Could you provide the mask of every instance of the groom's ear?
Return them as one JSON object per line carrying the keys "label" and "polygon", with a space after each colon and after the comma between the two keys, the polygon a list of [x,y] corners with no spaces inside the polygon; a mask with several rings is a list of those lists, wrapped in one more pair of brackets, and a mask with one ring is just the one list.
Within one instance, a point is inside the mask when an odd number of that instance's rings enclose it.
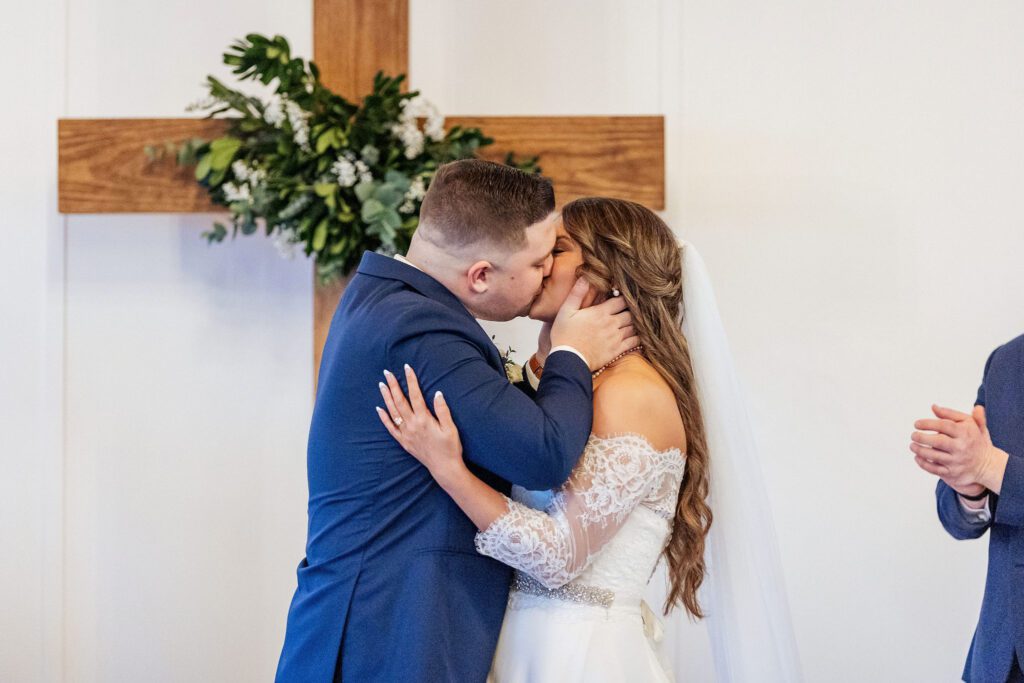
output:
{"label": "groom's ear", "polygon": [[470,266],[467,272],[467,277],[470,290],[477,294],[483,294],[488,291],[493,273],[493,265],[488,261],[478,261]]}

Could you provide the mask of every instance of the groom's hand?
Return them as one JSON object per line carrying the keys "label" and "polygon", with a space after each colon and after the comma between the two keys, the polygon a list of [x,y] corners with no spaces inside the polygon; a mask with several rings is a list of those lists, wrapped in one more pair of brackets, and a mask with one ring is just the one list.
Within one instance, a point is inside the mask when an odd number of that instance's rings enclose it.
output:
{"label": "groom's hand", "polygon": [[635,334],[630,313],[622,297],[609,298],[602,303],[584,308],[584,299],[594,300],[590,286],[585,279],[579,278],[560,310],[552,326],[551,333],[551,347],[572,346],[585,357],[592,371],[598,369],[622,353],[639,344],[640,340]]}
{"label": "groom's hand", "polygon": [[933,405],[932,409],[937,419],[928,419],[916,421],[910,449],[915,453],[915,460],[922,469],[938,476],[958,492],[971,495],[985,487],[998,495],[1009,455],[993,445],[987,427],[984,408],[977,405],[971,415],[943,407]]}

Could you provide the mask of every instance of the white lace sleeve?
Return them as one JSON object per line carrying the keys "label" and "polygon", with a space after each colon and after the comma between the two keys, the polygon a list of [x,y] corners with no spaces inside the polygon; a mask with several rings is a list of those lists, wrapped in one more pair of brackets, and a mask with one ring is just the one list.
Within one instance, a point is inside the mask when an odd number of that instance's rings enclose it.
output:
{"label": "white lace sleeve", "polygon": [[583,571],[594,557],[612,538],[632,511],[641,503],[647,503],[660,514],[671,515],[685,463],[681,450],[656,451],[646,439],[637,435],[624,435],[606,438],[592,437],[569,479],[556,494],[547,510],[537,511],[509,499],[507,512],[476,536],[476,547],[479,552],[529,574],[548,588],[557,588],[569,582]]}

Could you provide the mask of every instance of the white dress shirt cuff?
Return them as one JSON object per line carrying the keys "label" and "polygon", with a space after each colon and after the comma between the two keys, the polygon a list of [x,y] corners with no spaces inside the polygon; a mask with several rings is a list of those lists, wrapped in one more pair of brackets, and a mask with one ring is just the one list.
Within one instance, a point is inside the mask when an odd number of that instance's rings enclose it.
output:
{"label": "white dress shirt cuff", "polygon": [[988,498],[986,495],[984,508],[970,508],[958,494],[957,498],[961,508],[971,521],[977,523],[987,523],[991,521],[992,517]]}
{"label": "white dress shirt cuff", "polygon": [[549,356],[554,353],[558,351],[567,351],[572,353],[576,355],[589,367],[589,363],[583,354],[575,348],[571,346],[567,345],[560,345],[560,346],[553,347],[549,353]]}

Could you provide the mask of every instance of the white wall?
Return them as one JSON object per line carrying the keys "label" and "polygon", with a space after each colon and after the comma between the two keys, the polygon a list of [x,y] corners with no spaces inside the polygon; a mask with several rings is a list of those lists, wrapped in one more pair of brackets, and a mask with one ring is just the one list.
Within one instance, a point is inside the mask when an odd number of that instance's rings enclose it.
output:
{"label": "white wall", "polygon": [[958,544],[945,535],[935,518],[931,478],[915,468],[907,448],[913,420],[927,415],[931,402],[970,407],[989,351],[1024,331],[1024,244],[1018,187],[1024,178],[1024,76],[1017,67],[1024,58],[1024,7],[1009,1],[970,6],[954,2],[908,3],[685,2],[676,15],[679,75],[664,82],[671,112],[669,215],[685,236],[700,246],[718,283],[720,301],[741,370],[749,383],[766,450],[766,465],[808,680],[956,681],[980,607],[987,541]]}
{"label": "white wall", "polygon": [[62,287],[63,223],[56,209],[56,119],[64,109],[65,7],[63,0],[43,0],[4,9],[0,40],[8,55],[32,54],[31,68],[17,68],[29,63],[10,59],[4,80],[4,104],[0,112],[0,238],[0,385],[0,681],[56,680],[60,675],[61,630],[62,412],[61,396],[63,291]]}
{"label": "white wall", "polygon": [[[934,520],[931,479],[915,470],[906,447],[912,422],[934,401],[969,406],[988,351],[1024,329],[1023,235],[1014,190],[1024,174],[1022,13],[1017,3],[855,3],[692,1],[485,3],[412,1],[411,80],[449,114],[667,114],[668,221],[701,249],[717,283],[720,304],[763,436],[766,471],[807,681],[956,680],[981,599],[986,543],[953,543]],[[259,238],[209,248],[199,239],[211,216],[59,216],[55,212],[55,119],[59,116],[179,116],[232,38],[250,31],[285,34],[298,54],[310,54],[310,5],[219,0],[196,9],[151,1],[46,0],[14,9],[3,40],[33,68],[8,74],[15,104],[0,112],[4,236],[0,384],[1,599],[0,680],[257,680],[271,677],[304,539],[304,451],[311,396],[311,273],[304,262],[284,262]],[[709,680],[704,637],[698,626],[685,635],[683,680]],[[535,327],[519,323],[493,330],[527,357]]]}
{"label": "white wall", "polygon": [[[311,404],[311,271],[308,263],[282,261],[269,241],[254,239],[209,248],[199,236],[213,216],[73,216],[68,219],[66,286],[66,488],[65,657],[69,681],[144,680],[267,680],[275,667],[305,530],[305,441]],[[181,116],[186,105],[203,95],[199,87],[208,72],[227,76],[219,55],[237,37],[252,31],[288,35],[297,54],[311,52],[310,5],[229,1],[206,4],[201,12],[183,3],[75,0],[69,3],[68,116]]]}

